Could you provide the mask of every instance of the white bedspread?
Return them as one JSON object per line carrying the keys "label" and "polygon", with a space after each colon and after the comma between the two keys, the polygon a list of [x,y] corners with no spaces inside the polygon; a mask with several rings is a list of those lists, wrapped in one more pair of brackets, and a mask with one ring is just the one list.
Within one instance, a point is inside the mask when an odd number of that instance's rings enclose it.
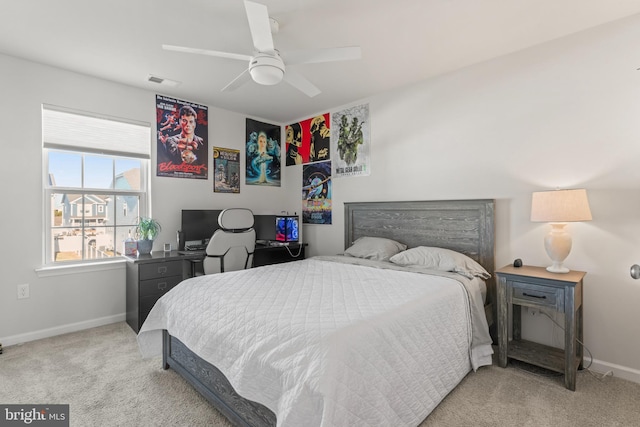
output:
{"label": "white bedspread", "polygon": [[[414,426],[420,423],[472,368],[470,347],[473,340],[468,287],[472,285],[465,278],[446,277],[341,263],[325,256],[301,261],[188,279],[174,288],[157,302],[140,330],[138,341],[143,357],[161,355],[161,330],[165,329],[199,355],[222,371],[240,395],[265,405],[276,414],[278,426]],[[474,343],[478,355],[473,367],[492,363],[490,342]]]}

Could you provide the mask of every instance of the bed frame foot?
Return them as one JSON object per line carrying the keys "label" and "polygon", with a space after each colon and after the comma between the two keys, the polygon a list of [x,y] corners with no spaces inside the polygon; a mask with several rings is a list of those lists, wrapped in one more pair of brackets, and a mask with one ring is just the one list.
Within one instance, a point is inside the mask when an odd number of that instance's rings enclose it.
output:
{"label": "bed frame foot", "polygon": [[170,354],[170,347],[171,349],[170,342],[171,344],[170,336],[167,330],[162,330],[163,351],[162,354],[162,369],[165,370],[169,369],[168,357]]}

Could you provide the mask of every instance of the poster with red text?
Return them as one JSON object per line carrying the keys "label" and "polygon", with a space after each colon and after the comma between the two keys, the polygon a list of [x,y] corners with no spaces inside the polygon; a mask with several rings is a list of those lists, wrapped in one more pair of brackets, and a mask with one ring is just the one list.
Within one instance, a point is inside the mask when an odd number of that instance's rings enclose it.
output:
{"label": "poster with red text", "polygon": [[208,107],[160,95],[156,95],[157,156],[157,176],[198,179],[208,179]]}

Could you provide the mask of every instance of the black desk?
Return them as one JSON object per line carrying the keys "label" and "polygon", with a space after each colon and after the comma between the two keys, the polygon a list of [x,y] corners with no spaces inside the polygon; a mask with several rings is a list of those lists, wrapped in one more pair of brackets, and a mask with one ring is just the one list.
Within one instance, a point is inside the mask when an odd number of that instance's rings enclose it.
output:
{"label": "black desk", "polygon": [[[202,262],[205,256],[204,251],[195,251],[191,254],[187,251],[174,251],[168,252],[154,251],[150,254],[139,256],[124,256],[127,262],[126,273],[126,320],[136,334],[156,301],[163,295],[183,280],[203,273]],[[256,267],[305,259],[305,248],[308,244],[291,244],[287,246],[274,246],[256,245],[254,252],[253,266]]]}
{"label": "black desk", "polygon": [[254,267],[300,260],[305,259],[305,249],[307,245],[306,243],[302,244],[295,244],[291,243],[287,246],[256,245],[254,253],[253,263]]}
{"label": "black desk", "polygon": [[[138,256],[124,256],[127,262],[126,269],[126,321],[137,333],[152,307],[159,298],[183,280],[189,276],[187,267],[195,257],[191,255],[182,255],[175,251],[167,252],[155,251],[150,254]],[[199,255],[200,261],[203,256]]]}
{"label": "black desk", "polygon": [[[291,244],[287,246],[274,246],[257,244],[254,250],[253,267],[257,267],[262,266],[301,260],[305,259],[305,249],[308,244]],[[201,252],[198,254],[188,254],[188,259],[191,265],[190,272],[190,278],[204,273],[202,265],[202,261],[206,255]],[[189,253],[187,251],[180,253]]]}

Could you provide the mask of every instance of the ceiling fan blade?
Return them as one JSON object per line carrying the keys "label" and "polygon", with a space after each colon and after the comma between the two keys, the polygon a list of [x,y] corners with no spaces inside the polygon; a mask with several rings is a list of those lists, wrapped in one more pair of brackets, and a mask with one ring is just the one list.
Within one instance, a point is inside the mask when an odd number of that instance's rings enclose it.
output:
{"label": "ceiling fan blade", "polygon": [[306,94],[308,96],[312,98],[321,93],[319,89],[308,80],[300,74],[293,70],[287,69],[285,74],[283,80],[295,88]]}
{"label": "ceiling fan blade", "polygon": [[362,59],[361,48],[358,46],[352,46],[350,47],[331,48],[321,49],[303,50],[284,53],[283,52],[282,57],[287,65],[302,64],[328,62],[352,60]]}
{"label": "ceiling fan blade", "polygon": [[162,48],[165,50],[180,52],[184,53],[188,53],[212,56],[216,57],[220,57],[232,59],[249,61],[252,57],[248,55],[232,53],[224,52],[195,48],[186,47],[170,45],[164,45],[163,43]]}
{"label": "ceiling fan blade", "polygon": [[274,45],[271,31],[271,27],[267,7],[264,5],[245,0],[244,2],[247,16],[251,33],[254,46],[257,51],[263,53],[274,53]]}
{"label": "ceiling fan blade", "polygon": [[245,84],[251,80],[251,76],[248,69],[246,69],[232,81],[224,87],[221,91],[225,92],[226,91],[232,91]]}

